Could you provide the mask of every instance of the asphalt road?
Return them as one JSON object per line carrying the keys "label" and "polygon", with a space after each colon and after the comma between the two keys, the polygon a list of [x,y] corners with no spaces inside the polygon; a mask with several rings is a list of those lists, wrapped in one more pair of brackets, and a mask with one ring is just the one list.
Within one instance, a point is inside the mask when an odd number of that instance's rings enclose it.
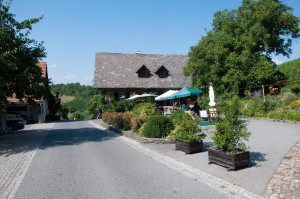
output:
{"label": "asphalt road", "polygon": [[49,131],[37,152],[14,198],[26,199],[57,198],[61,199],[66,198],[128,198],[132,199],[137,198],[209,198],[231,198],[231,196],[225,194],[219,190],[188,177],[175,170],[171,169],[160,162],[129,146],[113,136],[108,134],[103,130],[99,130],[86,121],[73,121],[67,122],[56,123],[53,128]]}

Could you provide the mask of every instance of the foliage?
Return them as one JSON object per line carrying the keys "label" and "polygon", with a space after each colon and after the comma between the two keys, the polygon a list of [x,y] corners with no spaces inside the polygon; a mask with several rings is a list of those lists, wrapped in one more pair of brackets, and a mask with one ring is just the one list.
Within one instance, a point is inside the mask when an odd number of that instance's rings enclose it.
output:
{"label": "foliage", "polygon": [[246,124],[238,121],[238,118],[240,114],[240,104],[239,99],[236,95],[232,101],[231,101],[225,106],[223,110],[224,114],[225,117],[223,121],[220,121],[216,123],[216,130],[213,136],[212,135],[213,144],[216,148],[223,151],[232,152],[236,152],[241,150],[243,151],[247,150],[247,147],[243,141],[248,139],[251,133],[247,131],[247,129]]}
{"label": "foliage", "polygon": [[132,100],[122,100],[118,101],[115,103],[116,111],[119,112],[123,112],[132,111],[136,104],[136,102]]}
{"label": "foliage", "polygon": [[201,110],[208,110],[210,108],[209,103],[209,95],[208,93],[204,93],[204,95],[203,93],[199,99],[198,98],[198,103],[201,108]]}
{"label": "foliage", "polygon": [[276,70],[281,72],[285,75],[287,76],[288,80],[299,80],[300,78],[300,58],[294,60],[287,62],[286,62],[277,66],[276,69]]}
{"label": "foliage", "polygon": [[173,112],[170,118],[172,121],[175,127],[174,129],[170,135],[170,137],[176,137],[181,139],[187,142],[195,141],[199,141],[203,139],[199,134],[201,131],[200,127],[199,129],[199,124],[200,120],[192,117],[193,116],[181,110],[179,110],[174,112]]}
{"label": "foliage", "polygon": [[63,105],[68,108],[70,112],[75,112],[77,111],[82,112],[86,110],[87,110],[88,106],[88,102],[86,100],[78,98],[75,98],[75,99],[71,101],[64,104]]}
{"label": "foliage", "polygon": [[108,124],[111,125],[112,125],[120,129],[127,130],[131,129],[130,128],[130,123],[131,119],[133,116],[134,115],[130,112],[121,113],[117,112],[105,112],[102,117],[103,121]]}
{"label": "foliage", "polygon": [[170,118],[166,117],[162,115],[152,115],[154,116],[150,116],[148,120],[145,124],[142,133],[143,136],[151,138],[163,138],[165,137],[173,130],[174,126]]}
{"label": "foliage", "polygon": [[69,115],[69,119],[84,119],[84,117],[81,112],[77,111],[74,112]]}
{"label": "foliage", "polygon": [[230,11],[226,10],[215,13],[213,23],[213,28],[206,36],[202,37],[199,43],[195,46],[191,47],[189,54],[189,60],[184,69],[184,75],[192,77],[194,87],[206,86],[208,88],[210,82],[212,82],[217,93],[221,95],[241,92],[245,90],[249,90],[254,87],[279,80],[283,77],[275,71],[275,65],[271,58],[272,54],[287,56],[291,53],[292,38],[300,38],[299,18],[292,14],[292,9],[281,2],[277,0],[243,0],[242,4],[238,9]]}
{"label": "foliage", "polygon": [[148,118],[148,116],[133,116],[131,119],[130,124],[131,128],[135,133],[139,132],[139,131],[143,124],[147,122]]}
{"label": "foliage", "polygon": [[300,79],[300,58],[294,60],[287,62],[286,62],[277,66],[276,70],[284,74],[287,78],[287,85],[281,90],[284,92],[292,92],[299,96],[300,96],[300,83],[299,85]]}
{"label": "foliage", "polygon": [[269,96],[265,100],[261,98],[256,98],[248,100],[242,101],[241,102],[242,105],[240,110],[242,115],[251,117],[255,117],[264,115],[273,110],[275,110],[279,103],[279,101],[276,96],[273,97]]}
{"label": "foliage", "polygon": [[131,120],[134,116],[132,112],[128,111],[127,112],[123,112],[122,115],[122,129],[126,130],[130,130],[131,128]]}
{"label": "foliage", "polygon": [[96,118],[99,113],[103,112],[104,102],[105,104],[104,100],[104,98],[105,100],[104,95],[100,94],[98,95],[94,95],[89,101],[87,106],[89,113],[93,116],[91,117]]}
{"label": "foliage", "polygon": [[133,110],[133,114],[137,116],[150,116],[157,115],[158,113],[157,108],[156,110],[156,105],[154,103],[148,102],[143,102],[145,103],[140,103],[135,106]]}
{"label": "foliage", "polygon": [[269,95],[266,96],[265,99],[259,98],[255,98],[248,100],[243,100],[242,103],[241,114],[245,116],[252,117],[266,118],[282,120],[288,120],[299,121],[300,111],[300,105],[297,104],[299,97],[295,94],[289,91],[288,91],[281,94],[275,96]]}
{"label": "foliage", "polygon": [[66,84],[59,84],[51,85],[51,88],[52,92],[56,93],[57,92],[61,94],[62,95],[74,96],[78,98],[88,99],[95,95],[98,95],[104,93],[100,90],[98,90],[92,87],[93,86],[84,85],[80,85],[80,83],[70,83]]}
{"label": "foliage", "polygon": [[39,99],[45,96],[45,86],[48,83],[46,79],[41,76],[42,74],[41,69],[36,65],[40,60],[46,56],[45,48],[43,46],[43,42],[39,43],[33,39],[30,38],[30,34],[32,30],[32,26],[40,21],[42,17],[29,19],[19,22],[15,19],[15,15],[9,12],[12,1],[8,0],[0,0],[0,44],[1,42],[0,52],[0,111],[5,104],[7,97],[15,95],[16,98],[21,99],[27,99],[28,103],[33,103],[35,99]]}
{"label": "foliage", "polygon": [[68,117],[69,109],[67,107],[63,106],[61,106],[57,114],[60,118],[64,119],[68,119]]}
{"label": "foliage", "polygon": [[54,94],[50,92],[50,89],[48,92],[48,109],[50,114],[54,115],[60,110],[61,106],[61,100],[59,94],[59,93]]}

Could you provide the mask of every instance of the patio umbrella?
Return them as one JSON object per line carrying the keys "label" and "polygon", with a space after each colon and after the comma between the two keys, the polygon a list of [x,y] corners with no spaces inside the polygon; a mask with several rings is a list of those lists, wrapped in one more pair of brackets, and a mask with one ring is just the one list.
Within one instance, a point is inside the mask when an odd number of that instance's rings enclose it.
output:
{"label": "patio umbrella", "polygon": [[141,95],[137,98],[153,97],[156,97],[158,95],[152,94],[148,94],[146,93]]}
{"label": "patio umbrella", "polygon": [[170,90],[156,97],[155,98],[156,101],[168,100],[168,97],[177,92],[179,90]]}
{"label": "patio umbrella", "polygon": [[212,83],[209,87],[209,100],[210,100],[209,104],[212,108],[213,107],[216,105],[215,101],[215,97],[213,88]]}
{"label": "patio umbrella", "polygon": [[128,100],[133,100],[138,98],[142,95],[135,95],[131,96],[132,97],[125,99]]}
{"label": "patio umbrella", "polygon": [[204,91],[190,88],[186,87],[183,88],[177,92],[168,97],[168,99],[172,99],[179,98],[187,97],[192,95],[196,95],[204,93]]}
{"label": "patio umbrella", "polygon": [[158,95],[152,94],[145,94],[147,93],[140,95],[135,95],[125,100],[132,100],[140,98],[152,97],[156,97]]}

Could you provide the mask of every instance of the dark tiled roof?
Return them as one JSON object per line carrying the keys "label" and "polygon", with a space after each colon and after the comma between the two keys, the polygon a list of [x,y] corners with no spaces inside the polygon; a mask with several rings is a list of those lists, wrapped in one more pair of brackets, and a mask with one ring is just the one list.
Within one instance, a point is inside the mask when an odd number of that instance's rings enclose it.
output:
{"label": "dark tiled roof", "polygon": [[[174,88],[180,88],[191,85],[191,79],[183,76],[183,67],[187,64],[188,56],[184,55],[173,55],[151,54],[132,54],[110,53],[96,53],[95,65],[94,74],[94,87],[97,88],[167,88],[171,89]],[[149,78],[139,78],[137,72],[144,64],[151,72],[152,76]],[[162,65],[168,70],[170,75],[166,78],[160,78],[155,73]]]}

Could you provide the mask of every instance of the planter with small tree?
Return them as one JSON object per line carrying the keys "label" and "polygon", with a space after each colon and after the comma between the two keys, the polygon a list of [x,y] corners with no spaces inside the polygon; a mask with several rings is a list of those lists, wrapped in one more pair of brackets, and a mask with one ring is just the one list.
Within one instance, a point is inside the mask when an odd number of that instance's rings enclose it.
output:
{"label": "planter with small tree", "polygon": [[212,138],[213,142],[213,147],[209,148],[208,152],[209,164],[214,163],[225,167],[229,170],[234,170],[245,167],[249,166],[250,162],[250,152],[246,150],[249,149],[243,141],[247,141],[251,133],[247,129],[246,124],[238,120],[239,115],[240,111],[240,104],[239,99],[236,95],[225,107],[223,111],[225,117],[223,120],[216,123],[216,130]]}
{"label": "planter with small tree", "polygon": [[196,119],[192,117],[193,116],[181,110],[179,110],[171,114],[171,119],[173,122],[175,126],[175,128],[170,135],[171,136],[175,137],[175,148],[176,150],[180,150],[188,154],[199,152],[202,152],[203,144],[203,138],[200,134],[201,130],[199,127],[199,119]]}

